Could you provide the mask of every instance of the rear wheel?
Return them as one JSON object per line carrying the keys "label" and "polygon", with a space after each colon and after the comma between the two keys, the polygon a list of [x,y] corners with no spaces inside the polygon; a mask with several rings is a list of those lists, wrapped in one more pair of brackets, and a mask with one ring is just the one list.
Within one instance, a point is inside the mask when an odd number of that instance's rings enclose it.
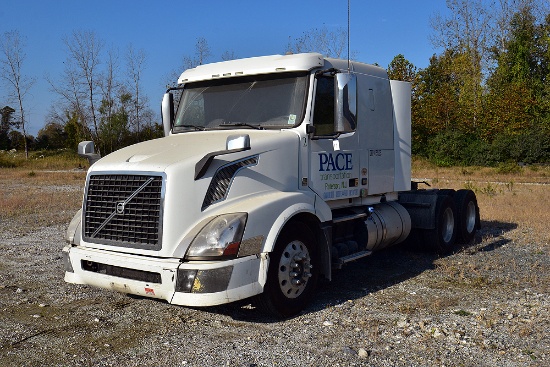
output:
{"label": "rear wheel", "polygon": [[465,244],[468,244],[472,242],[475,236],[476,231],[479,227],[479,209],[474,191],[462,189],[464,190],[458,190],[454,198],[457,210],[457,242]]}
{"label": "rear wheel", "polygon": [[436,201],[435,218],[435,228],[433,229],[423,231],[423,239],[429,248],[441,254],[447,254],[453,250],[456,240],[457,233],[456,228],[456,211],[453,199],[447,195],[439,195]]}
{"label": "rear wheel", "polygon": [[305,224],[300,222],[294,222],[285,226],[276,243],[274,250],[271,255],[266,284],[264,291],[260,296],[260,305],[269,312],[281,317],[290,317],[302,311],[312,299],[318,277],[319,263],[313,234]]}

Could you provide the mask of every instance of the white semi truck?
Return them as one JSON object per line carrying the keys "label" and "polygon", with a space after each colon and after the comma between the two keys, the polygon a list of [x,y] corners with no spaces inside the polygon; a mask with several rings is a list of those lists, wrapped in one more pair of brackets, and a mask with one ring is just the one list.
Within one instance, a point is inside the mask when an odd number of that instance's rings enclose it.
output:
{"label": "white semi truck", "polygon": [[258,304],[284,318],[300,312],[312,298],[320,276],[330,280],[332,269],[414,236],[415,242],[441,253],[449,252],[457,242],[471,242],[479,226],[479,210],[474,192],[467,190],[420,190],[411,178],[411,92],[409,83],[389,80],[386,71],[376,66],[327,58],[315,53],[250,58],[203,65],[182,72],[176,87],[169,89],[162,100],[162,112],[165,137],[129,146],[99,159],[91,142],[80,143],[79,152],[93,163],[87,174],[82,210],[76,214],[67,231],[67,246],[63,248],[66,282],[85,284],[188,306],[214,306],[256,296]]}

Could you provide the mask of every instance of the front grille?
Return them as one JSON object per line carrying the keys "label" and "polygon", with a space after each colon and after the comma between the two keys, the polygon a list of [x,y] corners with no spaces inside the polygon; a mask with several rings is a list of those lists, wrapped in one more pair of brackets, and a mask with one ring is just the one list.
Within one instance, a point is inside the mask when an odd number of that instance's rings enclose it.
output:
{"label": "front grille", "polygon": [[91,242],[119,246],[156,250],[161,249],[162,215],[162,191],[163,180],[161,176],[143,175],[128,175],[118,174],[114,175],[99,174],[90,176],[87,187],[84,206],[84,240]]}

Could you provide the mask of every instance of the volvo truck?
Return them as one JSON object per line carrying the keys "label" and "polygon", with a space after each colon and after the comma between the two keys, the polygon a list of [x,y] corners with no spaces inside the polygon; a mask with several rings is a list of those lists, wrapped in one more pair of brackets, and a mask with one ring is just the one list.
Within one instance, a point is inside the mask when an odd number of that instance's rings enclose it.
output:
{"label": "volvo truck", "polygon": [[411,84],[390,79],[383,68],[358,62],[328,58],[314,53],[249,58],[202,65],[183,72],[174,87],[168,88],[161,105],[165,137],[125,147],[102,158],[95,152],[93,142],[81,142],[78,152],[90,160],[81,210],[73,218],[67,232],[67,244],[64,248],[65,281],[167,301],[173,304],[196,307],[219,305],[253,297],[257,304],[279,316],[288,317],[301,312],[312,299],[321,278],[331,279],[332,272],[348,263],[400,242],[444,253],[451,252],[456,244],[472,242],[479,227],[479,210],[475,194],[469,190],[438,190],[420,187],[411,178]]}

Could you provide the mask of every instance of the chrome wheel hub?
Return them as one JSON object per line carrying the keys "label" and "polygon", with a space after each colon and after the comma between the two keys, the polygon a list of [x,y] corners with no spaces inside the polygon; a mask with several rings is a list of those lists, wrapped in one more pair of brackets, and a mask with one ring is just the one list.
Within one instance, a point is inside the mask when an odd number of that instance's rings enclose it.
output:
{"label": "chrome wheel hub", "polygon": [[287,298],[295,298],[301,295],[305,289],[309,278],[312,276],[311,271],[312,268],[310,255],[306,246],[301,241],[295,240],[287,245],[283,251],[282,255],[279,262],[278,273],[278,278],[280,289]]}
{"label": "chrome wheel hub", "polygon": [[466,229],[468,233],[470,233],[474,232],[476,223],[476,207],[474,203],[475,202],[469,201],[466,210]]}
{"label": "chrome wheel hub", "polygon": [[442,236],[444,241],[448,243],[451,239],[453,235],[454,229],[454,217],[453,212],[451,208],[447,208],[444,213],[443,216]]}

